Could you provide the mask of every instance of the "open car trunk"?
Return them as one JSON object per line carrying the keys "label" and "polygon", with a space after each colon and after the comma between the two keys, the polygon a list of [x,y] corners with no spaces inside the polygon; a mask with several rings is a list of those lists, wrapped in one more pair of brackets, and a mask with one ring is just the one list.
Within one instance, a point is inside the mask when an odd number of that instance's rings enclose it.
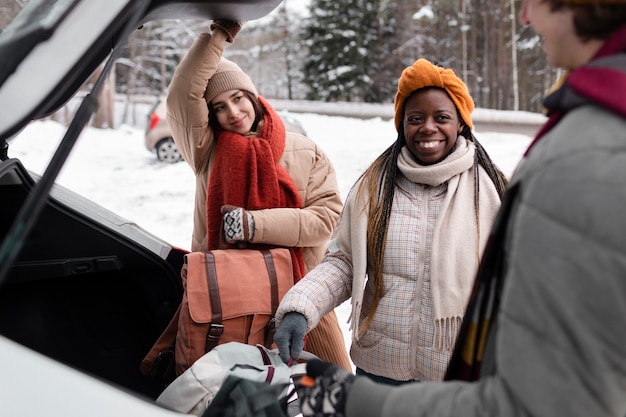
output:
{"label": "open car trunk", "polygon": [[[140,363],[175,313],[182,297],[180,273],[185,251],[174,247],[132,223],[66,189],[55,185],[56,178],[79,135],[91,116],[102,81],[128,40],[130,34],[144,23],[156,19],[209,19],[251,20],[266,16],[281,0],[80,0],[30,0],[21,12],[0,33],[0,149],[0,351],[0,388],[3,394],[0,409],[2,415],[44,415],[82,416],[87,409],[90,415],[107,417],[115,415],[151,416],[180,415],[163,409],[144,399],[155,399],[164,388],[159,381],[140,375]],[[70,99],[105,60],[106,64],[101,76],[81,106],[42,176],[37,178],[26,169],[19,160],[10,158],[9,140],[30,122],[53,113]]]}
{"label": "open car trunk", "polygon": [[[26,346],[71,366],[153,398],[164,388],[139,374],[139,363],[172,317],[182,297],[182,287],[179,273],[184,253],[98,206],[65,189],[56,187],[41,213],[41,217],[28,237],[0,292],[0,333]],[[0,235],[5,235],[28,193],[32,191],[35,181],[17,159],[2,162],[0,169],[0,192],[3,202],[0,206]]]}

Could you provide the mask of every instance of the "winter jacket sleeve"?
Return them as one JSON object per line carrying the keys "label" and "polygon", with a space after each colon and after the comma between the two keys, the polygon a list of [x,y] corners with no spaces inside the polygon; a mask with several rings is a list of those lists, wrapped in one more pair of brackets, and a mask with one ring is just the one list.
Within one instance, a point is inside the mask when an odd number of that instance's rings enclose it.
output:
{"label": "winter jacket sleeve", "polygon": [[[512,181],[520,184],[519,193],[508,222],[506,271],[500,310],[489,340],[487,358],[493,365],[475,382],[418,383],[397,388],[382,387],[359,377],[348,394],[346,417],[394,416],[435,417],[521,416],[546,417],[560,415],[571,417],[603,416],[622,417],[626,414],[626,325],[626,217],[623,212],[626,205],[626,188],[623,183],[626,176],[626,121],[590,107],[572,112],[535,147]],[[597,126],[602,126],[603,135],[597,135]]]}
{"label": "winter jacket sleeve", "polygon": [[279,208],[252,211],[255,224],[253,243],[263,243],[279,245],[289,247],[325,247],[331,236],[342,209],[342,203],[334,167],[322,150],[309,139],[303,136],[288,132],[288,138],[285,151],[279,162],[286,168],[300,192],[303,202],[303,209]]}
{"label": "winter jacket sleeve", "polygon": [[323,261],[288,291],[281,301],[275,317],[279,326],[284,315],[290,312],[298,312],[304,315],[307,320],[307,332],[316,327],[320,319],[349,298],[351,294],[351,267],[341,252],[328,253]]}
{"label": "winter jacket sleeve", "polygon": [[207,167],[214,140],[213,130],[209,129],[208,108],[204,95],[209,80],[213,75],[217,68],[224,49],[226,34],[220,30],[215,30],[213,34],[201,33],[179,64],[174,74],[168,90],[167,103],[167,121],[177,148],[196,174]]}
{"label": "winter jacket sleeve", "polygon": [[[354,206],[355,194],[351,193],[348,197],[339,223],[324,259],[289,291],[282,299],[276,314],[276,318],[279,325],[283,316],[289,312],[295,311],[304,315],[307,320],[307,332],[316,327],[321,317],[351,297],[354,305],[355,299],[362,300],[362,294],[355,297],[353,288],[355,273],[364,278],[365,274],[366,254],[365,249],[360,247],[364,242],[366,230],[366,220],[355,212]],[[363,261],[353,265],[353,243],[357,248],[357,258]],[[364,280],[356,279],[356,286],[363,287]],[[357,233],[356,239],[352,231]]]}

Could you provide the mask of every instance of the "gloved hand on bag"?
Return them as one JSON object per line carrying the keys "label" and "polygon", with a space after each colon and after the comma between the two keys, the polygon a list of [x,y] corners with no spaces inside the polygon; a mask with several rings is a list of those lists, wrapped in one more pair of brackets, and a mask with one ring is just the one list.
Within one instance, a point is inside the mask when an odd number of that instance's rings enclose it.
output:
{"label": "gloved hand on bag", "polygon": [[308,362],[306,367],[308,380],[310,382],[314,381],[314,385],[308,387],[306,382],[303,382],[303,386],[298,390],[298,396],[303,417],[345,417],[345,408],[349,391],[356,376],[343,369],[334,364],[317,359]]}
{"label": "gloved hand on bag", "polygon": [[304,343],[304,338],[307,328],[307,322],[305,316],[297,312],[288,312],[283,318],[274,336],[274,340],[279,350],[280,357],[285,363],[290,364],[290,361],[296,361],[302,352]]}
{"label": "gloved hand on bag", "polygon": [[239,241],[251,241],[254,235],[254,220],[252,216],[249,212],[242,208],[229,205],[225,205],[220,208],[223,215],[223,231],[226,242],[231,243]]}
{"label": "gloved hand on bag", "polygon": [[218,28],[222,29],[227,35],[226,42],[233,43],[237,35],[246,21],[234,21],[222,19],[213,20],[210,26],[211,32]]}

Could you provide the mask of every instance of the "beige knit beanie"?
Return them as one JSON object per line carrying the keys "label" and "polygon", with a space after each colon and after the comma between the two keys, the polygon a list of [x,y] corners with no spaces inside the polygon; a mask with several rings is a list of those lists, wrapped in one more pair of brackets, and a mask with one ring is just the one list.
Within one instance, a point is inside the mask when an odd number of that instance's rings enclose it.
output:
{"label": "beige knit beanie", "polygon": [[238,89],[248,91],[258,98],[258,93],[249,76],[235,63],[229,60],[222,58],[214,75],[208,80],[208,84],[204,96],[207,103],[209,103],[218,95],[226,91]]}

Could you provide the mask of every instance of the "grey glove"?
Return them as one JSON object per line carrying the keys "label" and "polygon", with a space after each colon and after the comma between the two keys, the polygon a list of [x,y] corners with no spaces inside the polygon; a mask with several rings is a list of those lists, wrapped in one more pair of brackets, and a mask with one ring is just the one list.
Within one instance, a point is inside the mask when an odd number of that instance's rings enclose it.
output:
{"label": "grey glove", "polygon": [[253,216],[249,212],[242,208],[229,205],[225,205],[220,208],[223,215],[223,231],[226,242],[231,243],[239,241],[251,241],[254,236],[255,229]]}
{"label": "grey glove", "polygon": [[304,343],[304,338],[307,328],[307,322],[305,316],[297,312],[288,312],[283,318],[274,336],[274,340],[278,348],[281,359],[288,364],[292,361],[296,361],[302,352]]}
{"label": "grey glove", "polygon": [[222,19],[213,20],[210,26],[211,32],[218,28],[222,29],[227,35],[226,41],[232,44],[234,40],[245,22],[243,21],[234,21]]}
{"label": "grey glove", "polygon": [[331,363],[317,359],[308,362],[306,366],[308,381],[315,380],[312,386],[303,383],[298,392],[298,396],[303,417],[344,417],[347,396],[356,376],[347,371]]}

